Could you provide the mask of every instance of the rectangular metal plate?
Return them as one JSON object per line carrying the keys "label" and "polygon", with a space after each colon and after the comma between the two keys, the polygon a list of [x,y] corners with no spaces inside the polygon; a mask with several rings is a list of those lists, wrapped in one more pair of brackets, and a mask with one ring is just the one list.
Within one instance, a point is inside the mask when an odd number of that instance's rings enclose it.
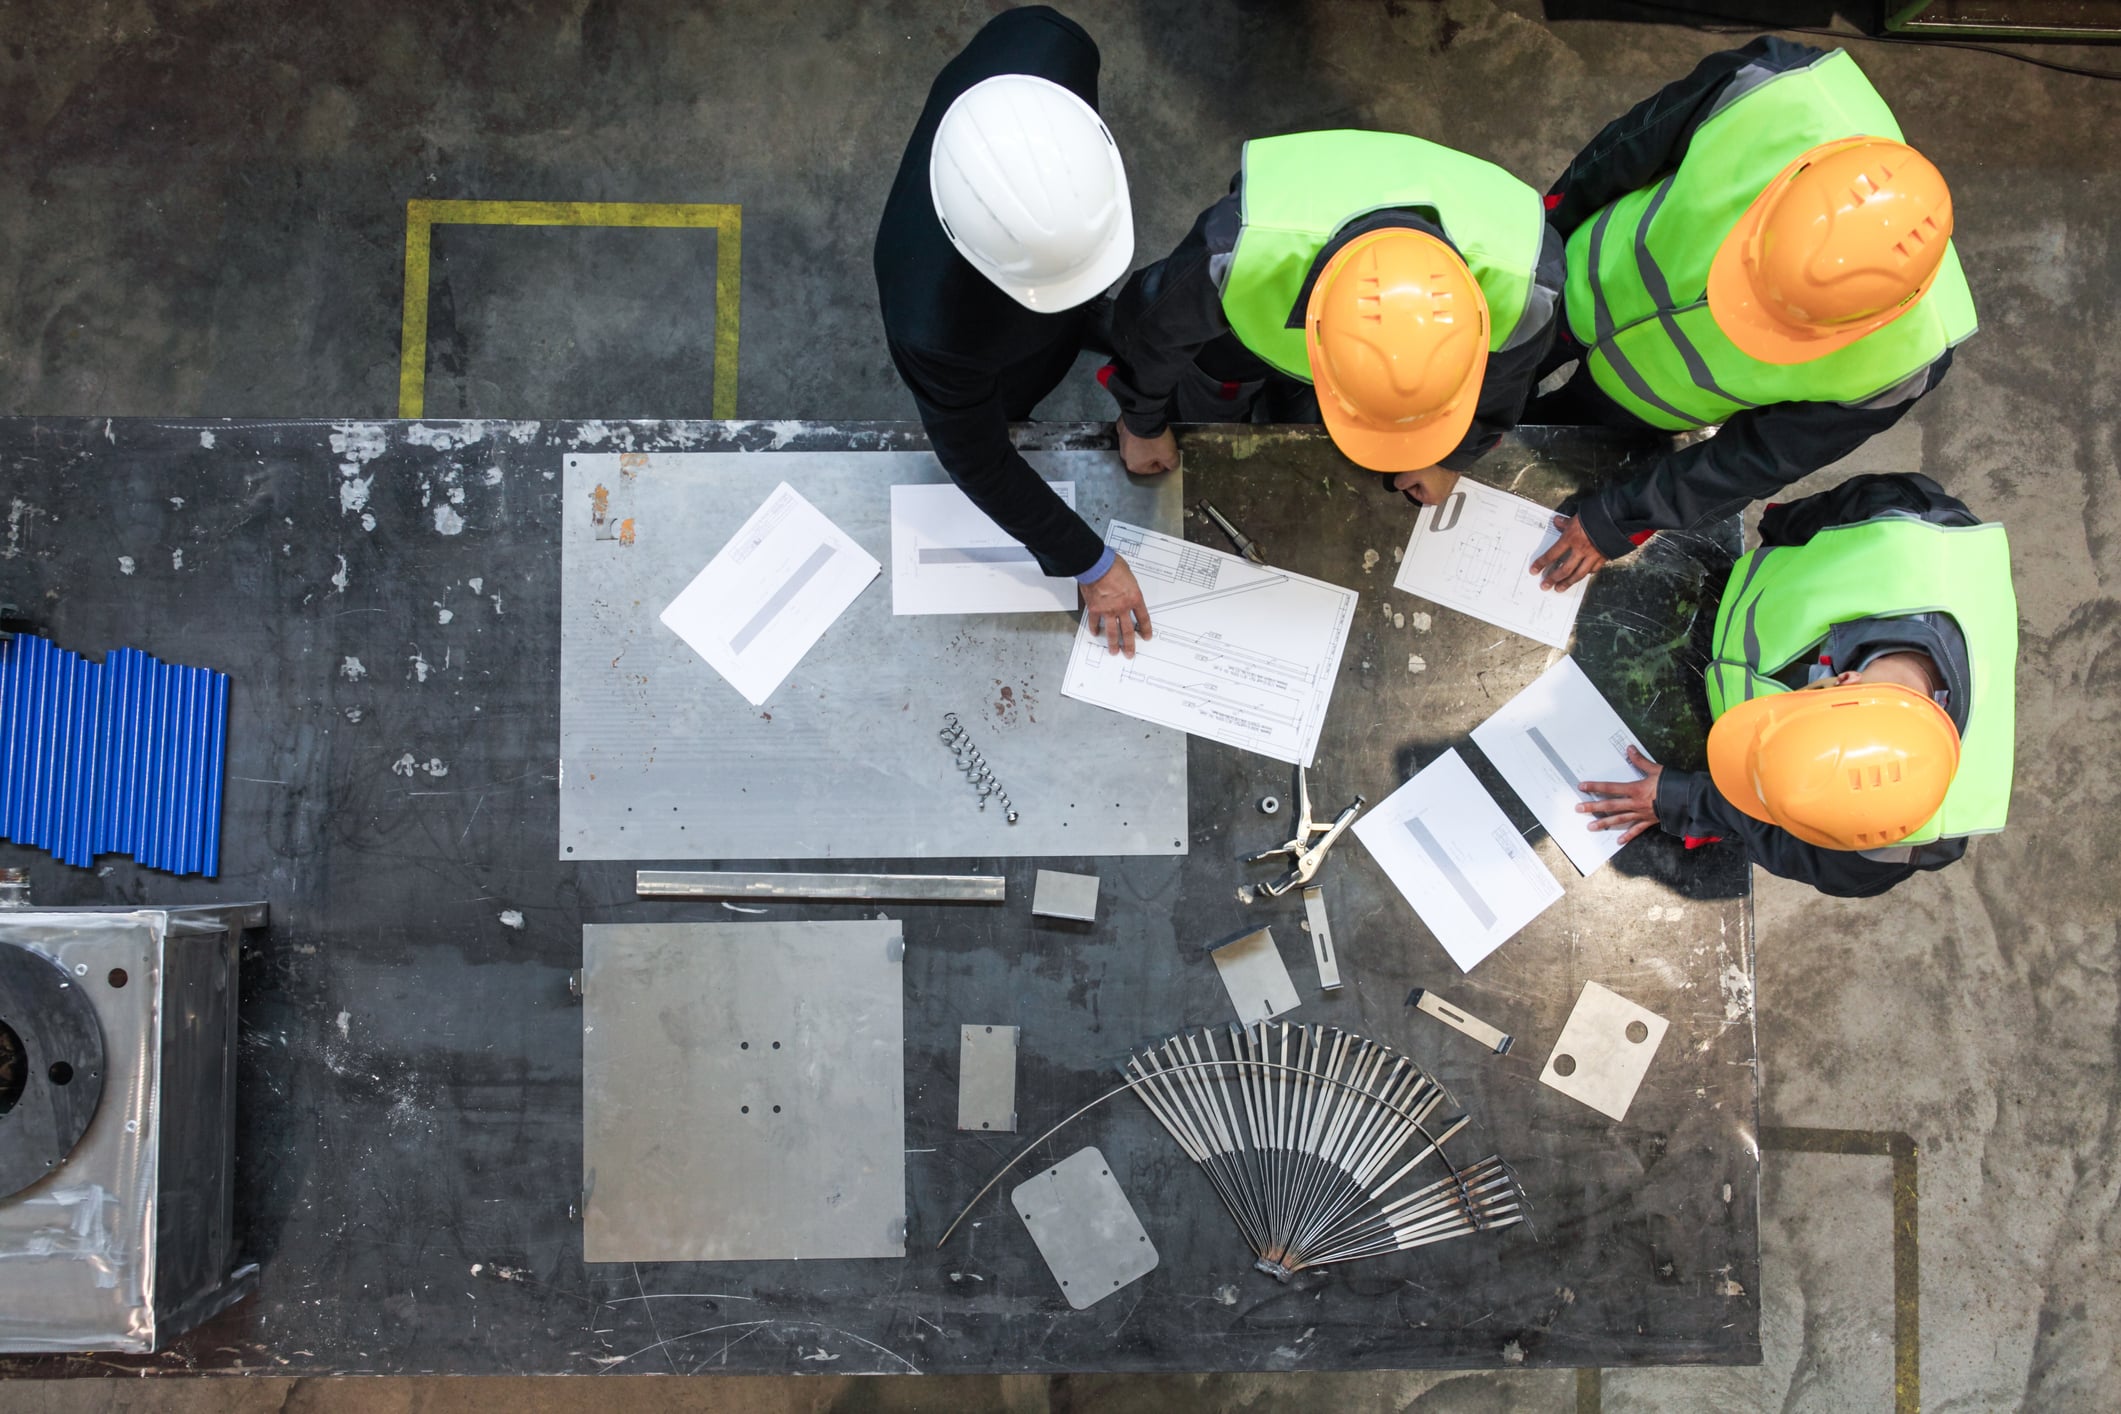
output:
{"label": "rectangular metal plate", "polygon": [[1309,936],[1322,990],[1338,989],[1342,982],[1321,886],[1310,886],[1302,890]]}
{"label": "rectangular metal plate", "polygon": [[1085,875],[1041,869],[1036,872],[1032,910],[1034,914],[1080,921],[1095,921],[1099,879],[1097,875]]}
{"label": "rectangular metal plate", "polygon": [[1278,1016],[1296,1008],[1301,1002],[1269,929],[1262,928],[1213,949],[1211,953],[1241,1023],[1248,1024]]}
{"label": "rectangular metal plate", "polygon": [[[865,859],[1183,854],[1186,840],[1186,737],[1061,696],[1075,625],[1066,613],[894,617],[888,582],[871,584],[761,708],[753,708],[656,617],[783,479],[872,554],[889,562],[889,486],[947,480],[929,452],[798,453],[569,453],[564,459],[562,529],[560,858],[567,859]],[[1115,517],[1181,535],[1183,501],[1179,473],[1131,483],[1111,452],[1033,452],[1026,457],[1044,476],[1076,482],[1078,507],[1095,528]],[[1015,826],[991,800],[984,810],[937,735],[945,712],[956,712],[1019,814]]]}
{"label": "rectangular metal plate", "polygon": [[1012,1192],[1011,1200],[1072,1308],[1083,1310],[1157,1267],[1159,1256],[1099,1148],[1087,1147],[1025,1181]]}
{"label": "rectangular metal plate", "polygon": [[904,1256],[905,1213],[902,931],[898,921],[587,925],[583,945],[584,1260],[591,1263]]}
{"label": "rectangular metal plate", "polygon": [[1498,1054],[1506,1054],[1513,1043],[1512,1036],[1449,1004],[1430,989],[1415,988],[1408,998],[1410,1004],[1479,1042]]}
{"label": "rectangular metal plate", "polygon": [[1015,1089],[1019,1030],[1016,1026],[970,1024],[961,1026],[958,1130],[1012,1132],[1016,1130]]}
{"label": "rectangular metal plate", "polygon": [[[1540,1077],[1541,1082],[1617,1120],[1623,1120],[1669,1025],[1668,1021],[1595,982],[1587,982]],[[1568,1075],[1556,1063],[1566,1060]]]}

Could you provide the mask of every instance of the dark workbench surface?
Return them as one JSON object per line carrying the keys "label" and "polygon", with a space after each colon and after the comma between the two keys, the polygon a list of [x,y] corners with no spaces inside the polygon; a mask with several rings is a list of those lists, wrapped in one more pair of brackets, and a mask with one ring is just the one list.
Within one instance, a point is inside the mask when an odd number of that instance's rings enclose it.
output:
{"label": "dark workbench surface", "polygon": [[[732,918],[714,905],[637,902],[631,864],[557,862],[560,456],[569,450],[920,448],[906,427],[738,423],[197,423],[0,419],[0,499],[10,503],[0,593],[61,645],[94,657],[124,644],[232,675],[222,878],[173,880],[116,857],[89,871],[0,844],[0,865],[29,865],[40,905],[269,900],[271,930],[251,936],[243,967],[238,1223],[264,1272],[258,1295],[154,1357],[17,1360],[5,1374],[148,1368],[329,1372],[1172,1370],[1750,1362],[1759,1360],[1756,1107],[1749,894],[1741,858],[1651,834],[1581,880],[1465,736],[1548,663],[1546,648],[1389,590],[1413,511],[1309,430],[1210,429],[1185,441],[1186,500],[1211,497],[1282,566],[1358,588],[1364,596],[1311,779],[1322,814],[1359,791],[1374,801],[1456,744],[1566,885],[1563,899],[1466,978],[1449,961],[1358,843],[1342,843],[1323,874],[1347,987],[1319,1000],[1296,899],[1241,903],[1239,885],[1272,875],[1237,858],[1287,837],[1253,802],[1292,788],[1285,766],[1196,739],[1190,745],[1191,840],[1184,858],[931,862],[1010,876],[1006,907],[779,908],[775,916],[905,919],[909,1252],[905,1261],[585,1267],[571,1209],[581,1165],[581,1027],[567,985],[587,922]],[[1528,1225],[1275,1283],[1260,1273],[1207,1183],[1135,1101],[1116,1100],[1046,1146],[1049,1160],[1094,1142],[1109,1156],[1163,1256],[1157,1271],[1092,1309],[1072,1312],[999,1193],[940,1254],[934,1236],[1022,1139],[955,1132],[957,1029],[965,1021],[1021,1024],[1018,1108],[1028,1136],[1110,1086],[1113,1062],[1139,1043],[1231,1016],[1204,943],[1274,924],[1305,1004],[1291,1019],[1337,1024],[1404,1048],[1452,1088],[1481,1135],[1462,1157],[1497,1151],[1514,1164],[1534,1210]],[[1694,636],[1738,541],[1735,519],[1710,538],[1665,536],[1595,579],[1577,630],[1577,659],[1662,761],[1698,765],[1704,721]],[[1592,978],[1671,1018],[1672,1028],[1624,1125],[1537,1083],[1564,1017]],[[1618,472],[1653,444],[1575,429],[1528,429],[1483,461],[1480,477],[1546,502]],[[1030,918],[1036,864],[1100,874],[1102,922],[1091,927]],[[1501,1058],[1401,1004],[1409,986],[1428,986],[1519,1038]],[[1108,428],[1046,427],[1025,445],[1100,447]],[[463,527],[445,534],[433,511],[455,489]],[[405,770],[443,744],[447,775]],[[1213,528],[1189,516],[1188,537],[1227,549]],[[1380,608],[1434,613],[1426,632]]]}

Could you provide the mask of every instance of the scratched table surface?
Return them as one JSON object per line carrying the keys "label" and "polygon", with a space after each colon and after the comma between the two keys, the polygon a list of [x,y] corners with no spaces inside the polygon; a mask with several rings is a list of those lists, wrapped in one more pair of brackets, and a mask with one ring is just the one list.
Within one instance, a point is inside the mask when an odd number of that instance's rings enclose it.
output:
{"label": "scratched table surface", "polygon": [[[273,923],[243,954],[237,1225],[263,1272],[258,1294],[156,1354],[7,1361],[6,1372],[906,1372],[1385,1368],[1758,1362],[1756,1049],[1747,871],[1727,847],[1693,851],[1654,831],[1582,880],[1470,744],[1466,733],[1551,661],[1547,648],[1389,589],[1412,509],[1337,456],[1316,429],[1211,428],[1186,440],[1186,499],[1211,498],[1283,565],[1362,593],[1312,780],[1318,810],[1384,794],[1456,745],[1565,885],[1565,897],[1469,976],[1459,973],[1357,841],[1338,847],[1322,875],[1347,986],[1321,996],[1294,898],[1248,901],[1242,886],[1271,874],[1240,859],[1287,836],[1254,803],[1292,790],[1287,767],[1197,739],[1189,743],[1190,837],[1183,857],[932,861],[919,867],[1007,874],[1006,906],[777,906],[776,917],[904,919],[908,1250],[905,1260],[585,1265],[575,1210],[582,1145],[581,1012],[568,993],[585,923],[734,918],[714,904],[638,902],[630,862],[562,863],[557,848],[560,469],[569,450],[917,450],[917,428],[774,423],[251,423],[0,419],[1,595],[62,645],[95,656],[123,644],[232,675],[222,877],[176,880],[113,858],[88,871],[0,845],[0,864],[29,866],[38,902],[57,905],[268,899]],[[1303,1000],[1293,1019],[1341,1026],[1406,1050],[1449,1087],[1475,1124],[1454,1153],[1510,1160],[1533,1209],[1524,1226],[1276,1281],[1261,1274],[1206,1180],[1136,1101],[1122,1096],[1043,1146],[1033,1163],[1100,1146],[1162,1255],[1154,1272],[1086,1311],[1072,1311],[998,1187],[946,1249],[937,1235],[1023,1138],[955,1131],[959,1024],[1020,1025],[1018,1109],[1027,1138],[1110,1086],[1115,1063],[1136,1045],[1231,1016],[1205,944],[1271,923]],[[1700,763],[1699,640],[1739,534],[1734,520],[1699,536],[1661,536],[1593,581],[1573,645],[1577,659],[1662,761]],[[1547,1054],[1584,982],[1597,979],[1672,1021],[1628,1119],[1619,1125],[1537,1082]],[[1483,460],[1479,476],[1549,504],[1640,464],[1658,443],[1575,429],[1524,429]],[[1039,865],[1101,876],[1098,923],[1033,919],[1028,902]],[[1501,1058],[1402,1003],[1425,986],[1519,1038]],[[1107,428],[1027,428],[1025,445],[1104,447]],[[1188,537],[1227,549],[1212,526],[1189,516]],[[695,1097],[669,1096],[672,1123],[689,1123]],[[995,716],[986,731],[1030,733],[1034,722]]]}

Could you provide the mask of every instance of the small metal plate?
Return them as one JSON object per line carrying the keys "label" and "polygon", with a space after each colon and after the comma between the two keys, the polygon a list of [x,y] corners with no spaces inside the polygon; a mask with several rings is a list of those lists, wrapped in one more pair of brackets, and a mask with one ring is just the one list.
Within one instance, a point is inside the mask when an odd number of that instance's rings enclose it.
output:
{"label": "small metal plate", "polygon": [[1160,1258],[1100,1150],[1089,1146],[1020,1184],[1010,1198],[1072,1308],[1085,1309],[1156,1268]]}
{"label": "small metal plate", "polygon": [[1617,1120],[1623,1120],[1669,1025],[1667,1021],[1595,982],[1587,982],[1540,1077],[1542,1082]]}
{"label": "small metal plate", "polygon": [[1322,991],[1340,988],[1342,982],[1321,887],[1311,886],[1303,889],[1302,896],[1306,912],[1306,920]]}
{"label": "small metal plate", "polygon": [[584,1261],[592,1262],[709,1261],[903,1256],[906,1203],[904,1147],[903,940],[899,922],[885,921],[585,925],[583,989]]}
{"label": "small metal plate", "polygon": [[1037,915],[1090,922],[1095,920],[1099,881],[1098,876],[1040,869],[1036,873],[1032,912]]}
{"label": "small metal plate", "polygon": [[1015,1089],[1019,1030],[1015,1026],[970,1024],[961,1026],[959,1079],[960,1085],[957,1126],[959,1130],[1012,1132],[1016,1130]]}
{"label": "small metal plate", "polygon": [[1278,1016],[1296,1008],[1301,1002],[1269,929],[1263,928],[1214,948],[1211,953],[1241,1023],[1246,1025]]}

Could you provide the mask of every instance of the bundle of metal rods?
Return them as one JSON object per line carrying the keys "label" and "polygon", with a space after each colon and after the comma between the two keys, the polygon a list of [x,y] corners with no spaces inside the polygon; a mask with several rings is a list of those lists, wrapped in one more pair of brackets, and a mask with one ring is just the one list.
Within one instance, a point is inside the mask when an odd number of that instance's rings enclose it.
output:
{"label": "bundle of metal rods", "polygon": [[[1334,1028],[1258,1022],[1248,1028],[1230,1024],[1226,1056],[1213,1030],[1178,1036],[1130,1057],[1123,1069],[1138,1096],[1209,1179],[1255,1253],[1257,1268],[1285,1282],[1300,1270],[1413,1248],[1523,1221],[1521,1193],[1501,1159],[1491,1156],[1461,1167],[1444,1155],[1442,1146],[1470,1123],[1466,1115],[1430,1123],[1451,1097],[1410,1059],[1383,1044]],[[1431,1158],[1446,1172],[1423,1187],[1402,1187]]]}

